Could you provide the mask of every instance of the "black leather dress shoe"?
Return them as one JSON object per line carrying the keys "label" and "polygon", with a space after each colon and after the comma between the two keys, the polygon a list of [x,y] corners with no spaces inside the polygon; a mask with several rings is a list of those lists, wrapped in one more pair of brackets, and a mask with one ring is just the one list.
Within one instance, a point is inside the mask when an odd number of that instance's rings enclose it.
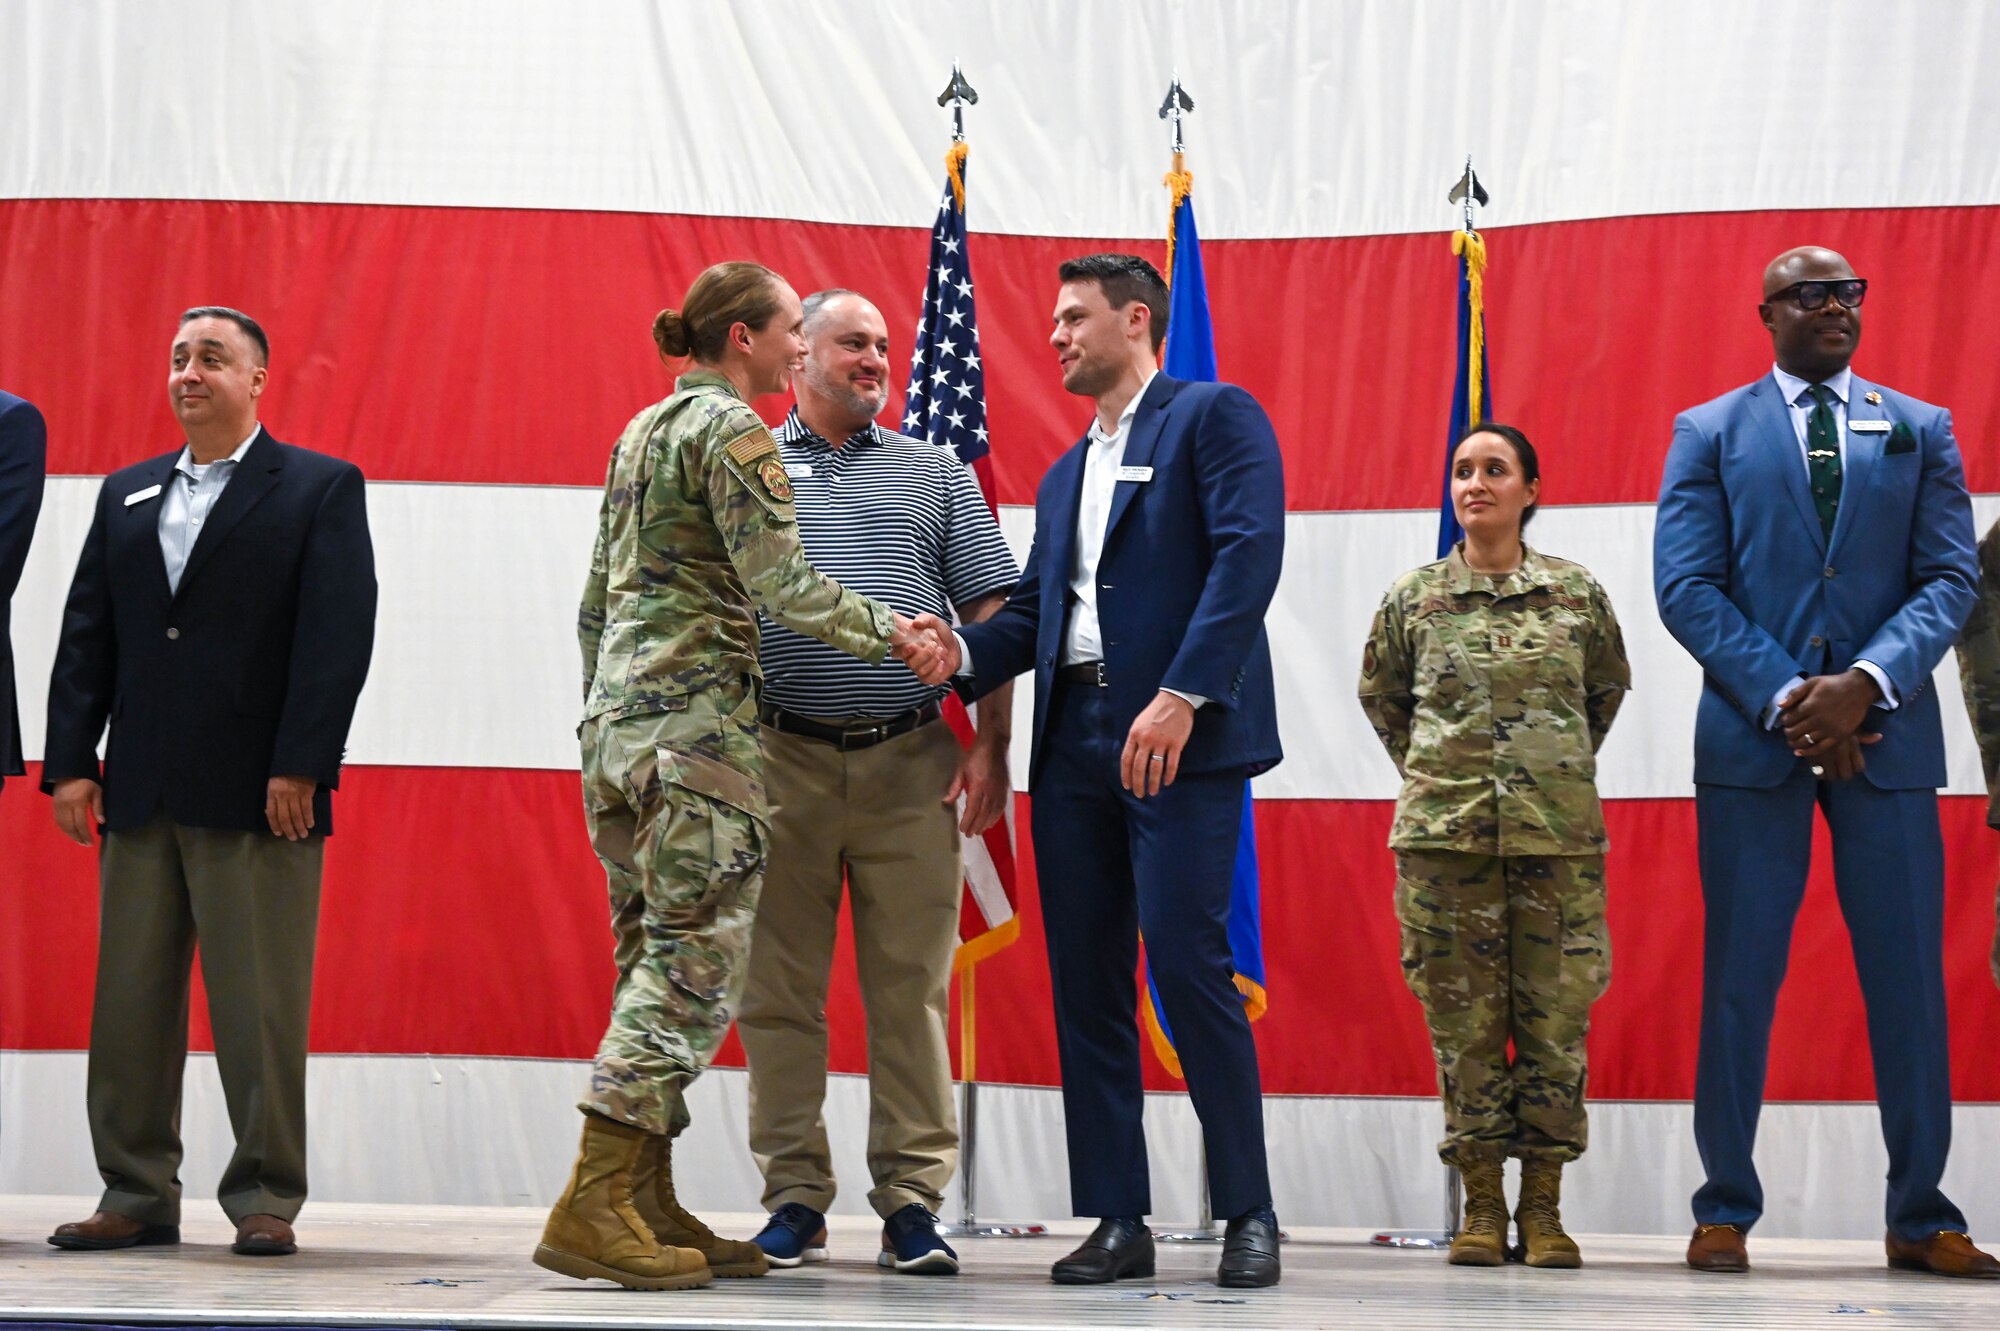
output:
{"label": "black leather dress shoe", "polygon": [[1155,1273],[1155,1248],[1151,1231],[1142,1221],[1108,1218],[1101,1221],[1081,1246],[1052,1266],[1051,1277],[1058,1284],[1101,1284],[1128,1278],[1151,1278]]}
{"label": "black leather dress shoe", "polygon": [[1268,1206],[1230,1220],[1225,1227],[1224,1244],[1217,1275],[1217,1285],[1230,1288],[1255,1288],[1275,1285],[1280,1281],[1279,1232],[1274,1214]]}

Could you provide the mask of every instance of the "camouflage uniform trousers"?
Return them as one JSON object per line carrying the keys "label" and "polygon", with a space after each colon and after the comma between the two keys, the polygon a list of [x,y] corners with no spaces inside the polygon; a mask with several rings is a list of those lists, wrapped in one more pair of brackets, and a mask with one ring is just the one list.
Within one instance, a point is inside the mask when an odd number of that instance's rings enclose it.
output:
{"label": "camouflage uniform trousers", "polygon": [[689,1124],[685,1090],[711,1063],[740,1006],[755,911],[765,869],[769,832],[756,723],[756,690],[747,685],[709,687],[673,700],[677,709],[591,719],[582,726],[584,802],[592,843],[607,875],[617,971],[610,1022],[599,1048],[582,1108],[655,1133],[678,1133]]}
{"label": "camouflage uniform trousers", "polygon": [[1451,851],[1399,850],[1396,902],[1406,982],[1425,1007],[1445,1109],[1446,1135],[1438,1153],[1454,1165],[1508,1157],[1568,1162],[1586,1149],[1586,1040],[1590,1008],[1608,985],[1610,965],[1602,855],[1503,857]]}

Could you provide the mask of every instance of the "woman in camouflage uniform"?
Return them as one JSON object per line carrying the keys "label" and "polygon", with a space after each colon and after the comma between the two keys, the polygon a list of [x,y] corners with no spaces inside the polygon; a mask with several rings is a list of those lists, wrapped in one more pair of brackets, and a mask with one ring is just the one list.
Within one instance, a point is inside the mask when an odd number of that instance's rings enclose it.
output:
{"label": "woman in camouflage uniform", "polygon": [[712,266],[691,286],[682,309],[662,311],[653,330],[663,358],[693,357],[669,398],[641,411],[612,451],[579,624],[585,705],[580,731],[585,812],[593,845],[608,877],[617,971],[611,1018],[591,1072],[581,1150],[567,1190],[551,1213],[535,1262],[569,1276],[606,1278],[637,1289],[689,1288],[717,1276],[762,1276],[766,1259],[754,1244],[720,1239],[676,1201],[669,1141],[689,1124],[685,1088],[708,1066],[736,1011],[769,836],[758,727],[758,612],[873,664],[894,651],[933,683],[946,673],[934,650],[914,648],[908,619],[819,575],[805,560],[779,449],[748,401],[784,390],[805,353],[799,297],[777,274],[751,262]]}
{"label": "woman in camouflage uniform", "polygon": [[1582,566],[1540,554],[1521,541],[1539,495],[1539,466],[1532,444],[1515,428],[1486,422],[1462,437],[1452,455],[1451,495],[1465,538],[1447,558],[1402,575],[1386,594],[1364,651],[1360,701],[1403,778],[1390,840],[1398,865],[1397,905],[1406,980],[1426,1009],[1448,1126],[1439,1154],[1464,1178],[1465,1220],[1449,1254],[1454,1264],[1498,1265],[1507,1254],[1503,1162],[1510,1156],[1523,1160],[1517,1255],[1533,1266],[1578,1266],[1581,1259],[1559,1218],[1560,1169],[1585,1149],[1585,1041],[1589,1010],[1608,981],[1603,819],[1595,782],[1595,758],[1630,681],[1618,623],[1603,589]]}

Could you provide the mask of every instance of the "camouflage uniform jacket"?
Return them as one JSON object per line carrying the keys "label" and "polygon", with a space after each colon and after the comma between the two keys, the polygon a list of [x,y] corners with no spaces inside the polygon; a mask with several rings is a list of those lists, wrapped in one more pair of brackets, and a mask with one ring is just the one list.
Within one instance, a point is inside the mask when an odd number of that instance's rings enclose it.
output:
{"label": "camouflage uniform jacket", "polygon": [[1600,854],[1608,844],[1595,779],[1595,758],[1631,680],[1621,633],[1604,590],[1582,566],[1525,548],[1519,569],[1499,577],[1474,572],[1456,548],[1448,558],[1401,575],[1386,594],[1365,646],[1359,692],[1362,706],[1403,777],[1390,846],[1508,856]]}
{"label": "camouflage uniform jacket", "polygon": [[1977,741],[1989,796],[1988,824],[2000,829],[2000,522],[1986,533],[1978,546],[1979,594],[1960,636],[1958,655],[1964,701]]}
{"label": "camouflage uniform jacket", "polygon": [[892,625],[889,608],[844,589],[809,566],[799,541],[791,491],[774,439],[722,374],[700,370],[679,377],[674,395],[642,411],[623,431],[610,460],[589,577],[578,620],[585,689],[584,720],[678,710],[693,691],[758,673],[758,613],[874,664],[885,659]]}

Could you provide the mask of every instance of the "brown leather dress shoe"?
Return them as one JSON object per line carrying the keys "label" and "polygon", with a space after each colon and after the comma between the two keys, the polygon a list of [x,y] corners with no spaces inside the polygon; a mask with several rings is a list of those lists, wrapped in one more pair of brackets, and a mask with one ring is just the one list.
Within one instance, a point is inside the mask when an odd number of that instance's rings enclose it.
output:
{"label": "brown leather dress shoe", "polygon": [[1903,1240],[1891,1233],[1884,1237],[1889,1267],[1897,1269],[1924,1271],[1950,1277],[1982,1279],[2000,1279],[2000,1261],[1974,1246],[1966,1234],[1953,1231],[1942,1231],[1922,1240]]}
{"label": "brown leather dress shoe", "polygon": [[231,1251],[237,1255],[252,1256],[282,1256],[294,1254],[297,1250],[293,1228],[287,1221],[269,1214],[253,1214],[246,1217],[239,1223]]}
{"label": "brown leather dress shoe", "polygon": [[1687,1264],[1694,1269],[1707,1272],[1741,1273],[1749,1269],[1744,1230],[1734,1224],[1700,1224],[1694,1231],[1686,1255]]}
{"label": "brown leather dress shoe", "polygon": [[61,1224],[47,1239],[48,1243],[61,1249],[84,1251],[113,1250],[137,1246],[172,1245],[181,1242],[178,1225],[149,1225],[120,1214],[99,1210],[85,1220]]}

